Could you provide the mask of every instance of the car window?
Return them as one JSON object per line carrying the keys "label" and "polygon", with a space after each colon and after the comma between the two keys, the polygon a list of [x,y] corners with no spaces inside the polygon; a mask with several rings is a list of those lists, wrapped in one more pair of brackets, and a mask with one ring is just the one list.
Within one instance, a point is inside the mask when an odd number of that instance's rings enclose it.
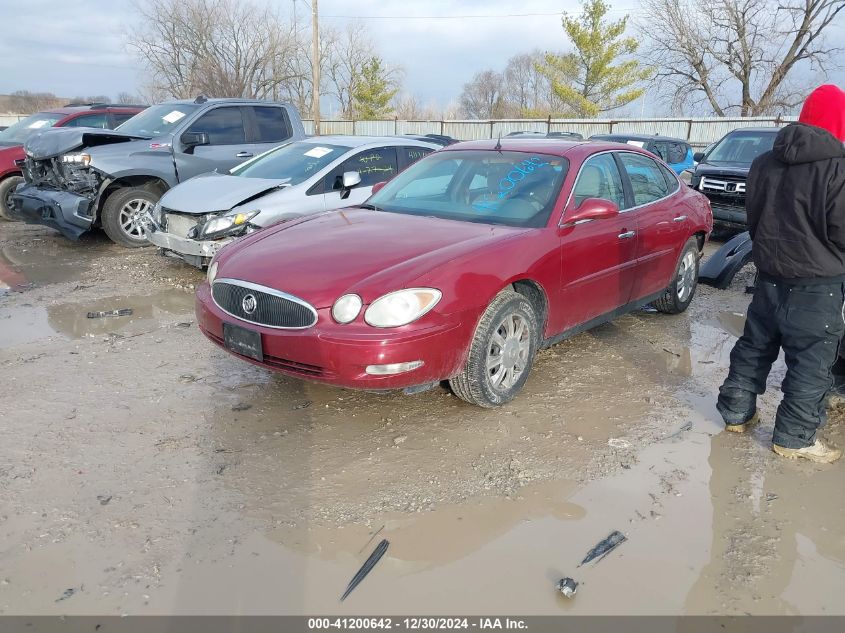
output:
{"label": "car window", "polygon": [[131,113],[118,113],[114,112],[116,113],[112,113],[116,126],[123,124],[135,115]]}
{"label": "car window", "polygon": [[316,175],[350,150],[347,146],[332,145],[319,143],[314,140],[296,142],[275,148],[261,155],[234,168],[230,173],[235,176],[255,178],[276,179],[281,179],[292,185],[298,184]]}
{"label": "car window", "polygon": [[657,163],[646,156],[626,152],[618,154],[631,183],[635,206],[645,205],[668,195],[669,191],[666,181]]}
{"label": "car window", "polygon": [[435,150],[424,147],[398,147],[399,169],[402,169],[422,158]]}
{"label": "car window", "polygon": [[646,149],[665,161],[668,161],[668,144],[664,142],[652,142]]}
{"label": "car window", "polygon": [[80,116],[64,123],[62,127],[90,127],[104,129],[108,128],[107,121],[107,117],[106,113],[100,113],[98,114],[93,114]]}
{"label": "car window", "polygon": [[291,137],[290,128],[284,108],[268,106],[256,106],[252,108],[255,116],[257,130],[257,137],[254,141],[259,143],[280,142],[286,140]]}
{"label": "car window", "polygon": [[745,164],[750,164],[759,155],[772,149],[776,137],[775,133],[759,132],[747,132],[741,131],[730,133],[720,140],[707,155],[707,161],[711,163],[725,163],[729,162]]}
{"label": "car window", "polygon": [[573,191],[574,204],[576,209],[585,200],[589,198],[596,198],[609,200],[615,203],[621,209],[626,208],[622,179],[612,154],[606,153],[589,158],[582,167]]}
{"label": "car window", "polygon": [[674,142],[667,144],[668,148],[668,159],[663,159],[670,164],[677,164],[685,161],[689,150],[689,148],[686,144]]}
{"label": "car window", "polygon": [[371,186],[378,182],[386,181],[393,177],[398,171],[397,167],[396,152],[394,147],[383,147],[360,152],[344,162],[333,174],[334,180],[327,184],[327,189],[340,189],[339,178],[346,171],[357,171],[361,177],[361,181],[358,187],[364,187]]}
{"label": "car window", "polygon": [[430,216],[453,220],[499,225],[530,227],[541,227],[546,225],[560,191],[561,184],[568,169],[568,162],[564,157],[528,152],[474,150],[459,150],[435,152],[415,163],[388,183],[367,201],[382,211],[405,214]]}
{"label": "car window", "polygon": [[680,186],[677,175],[670,169],[662,165],[658,165],[663,175],[667,185],[667,189],[668,193],[674,193]]}
{"label": "car window", "polygon": [[40,130],[52,126],[66,115],[61,114],[47,113],[38,113],[32,115],[13,124],[6,129],[0,132],[0,142],[7,143],[23,143],[32,135]]}
{"label": "car window", "polygon": [[137,114],[120,126],[120,131],[137,136],[155,137],[170,133],[186,117],[196,111],[199,106],[192,104],[163,104],[152,106]]}
{"label": "car window", "polygon": [[210,145],[232,145],[245,143],[245,136],[243,116],[240,107],[218,107],[204,114],[188,128],[187,132],[208,134]]}

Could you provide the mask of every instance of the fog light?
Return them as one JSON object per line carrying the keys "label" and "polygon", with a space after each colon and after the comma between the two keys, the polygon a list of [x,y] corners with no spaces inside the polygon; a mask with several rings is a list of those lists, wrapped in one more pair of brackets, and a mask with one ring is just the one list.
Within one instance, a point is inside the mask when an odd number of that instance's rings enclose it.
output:
{"label": "fog light", "polygon": [[423,366],[424,362],[420,360],[407,362],[378,365],[370,365],[366,367],[366,373],[370,375],[392,375],[407,372]]}

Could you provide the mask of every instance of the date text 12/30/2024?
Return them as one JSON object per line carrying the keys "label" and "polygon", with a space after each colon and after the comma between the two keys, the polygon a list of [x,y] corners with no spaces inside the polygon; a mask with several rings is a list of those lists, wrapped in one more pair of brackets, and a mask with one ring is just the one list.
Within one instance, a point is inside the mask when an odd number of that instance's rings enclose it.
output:
{"label": "date text 12/30/2024", "polygon": [[427,617],[387,618],[381,617],[346,617],[342,618],[308,618],[308,629],[313,630],[436,630],[526,630],[527,626],[524,620],[517,618],[483,617],[467,618]]}

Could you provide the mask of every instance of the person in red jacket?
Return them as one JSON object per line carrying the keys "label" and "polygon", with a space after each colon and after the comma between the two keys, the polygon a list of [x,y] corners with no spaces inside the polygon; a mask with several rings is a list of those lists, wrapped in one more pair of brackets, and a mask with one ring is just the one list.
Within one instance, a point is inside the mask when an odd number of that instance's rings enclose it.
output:
{"label": "person in red jacket", "polygon": [[845,128],[845,93],[835,85],[824,85],[813,91],[804,104],[798,122],[779,131],[772,150],[759,156],[752,164],[747,181],[746,210],[759,281],[748,312],[744,332],[732,350],[729,375],[720,389],[717,406],[729,431],[743,432],[758,419],[756,397],[765,392],[768,373],[782,348],[788,370],[782,384],[783,399],[776,414],[772,448],[778,455],[826,463],[840,459],[841,451],[823,444],[815,435],[826,420],[826,399],[833,383],[831,372],[845,328]]}

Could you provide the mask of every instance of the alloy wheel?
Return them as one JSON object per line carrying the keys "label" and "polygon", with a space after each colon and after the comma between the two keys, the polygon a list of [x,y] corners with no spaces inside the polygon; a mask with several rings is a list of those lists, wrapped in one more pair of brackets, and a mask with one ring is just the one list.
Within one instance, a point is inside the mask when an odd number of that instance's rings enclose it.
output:
{"label": "alloy wheel", "polygon": [[695,252],[689,251],[684,256],[679,267],[676,283],[676,289],[678,300],[682,303],[686,302],[693,290],[695,282],[696,265],[695,256]]}
{"label": "alloy wheel", "polygon": [[517,314],[508,314],[500,322],[496,328],[488,346],[486,364],[488,379],[492,387],[498,391],[510,389],[519,379],[523,372],[527,369],[530,351],[532,333],[529,325],[523,317]]}
{"label": "alloy wheel", "polygon": [[137,240],[142,240],[146,239],[146,215],[151,210],[154,205],[150,201],[140,198],[136,198],[128,201],[121,209],[119,215],[119,221],[121,228],[126,235],[132,239]]}

